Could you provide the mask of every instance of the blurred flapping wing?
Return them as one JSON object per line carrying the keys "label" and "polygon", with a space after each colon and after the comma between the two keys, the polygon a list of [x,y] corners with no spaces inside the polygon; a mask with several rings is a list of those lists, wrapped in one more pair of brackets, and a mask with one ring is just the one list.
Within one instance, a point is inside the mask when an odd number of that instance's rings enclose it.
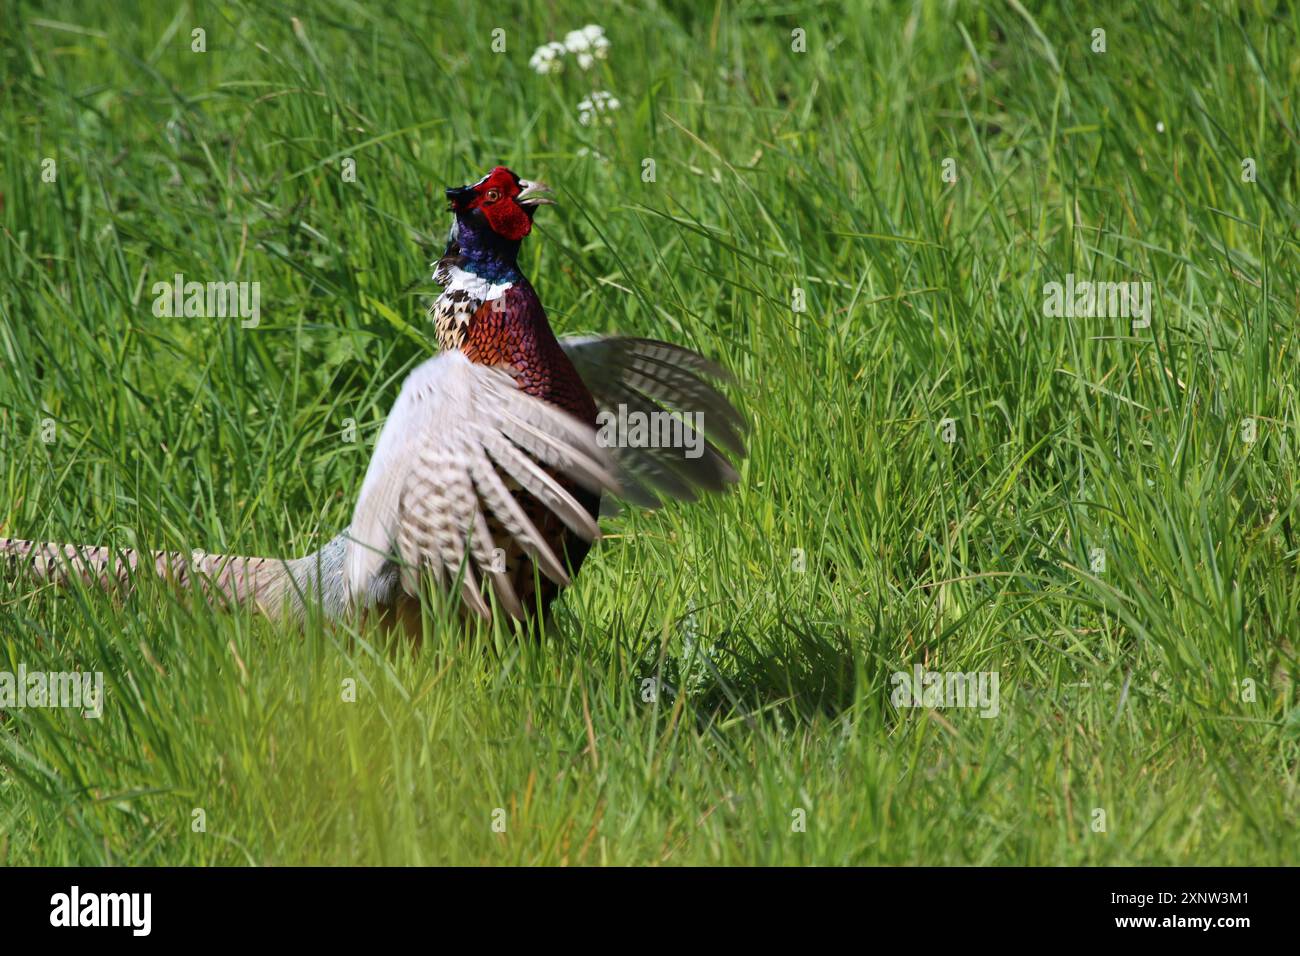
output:
{"label": "blurred flapping wing", "polygon": [[461,352],[449,351],[423,363],[409,375],[378,439],[352,520],[345,571],[351,601],[370,603],[383,570],[395,558],[400,561],[402,589],[415,596],[420,570],[428,570],[439,584],[451,585],[462,572],[461,589],[464,604],[483,617],[490,615],[479,586],[480,574],[490,579],[500,604],[515,617],[523,617],[522,606],[508,575],[494,568],[493,555],[500,542],[494,540],[488,524],[510,537],[546,577],[564,586],[570,582],[564,564],[511,490],[528,491],[575,533],[590,541],[600,535],[595,521],[559,479],[566,478],[591,491],[618,493],[617,467],[607,451],[598,446],[593,428],[562,409],[522,392],[506,371],[470,362]]}
{"label": "blurred flapping wing", "polygon": [[693,501],[700,490],[719,492],[739,478],[728,454],[737,460],[745,457],[746,420],[712,382],[730,382],[733,378],[726,370],[696,352],[668,343],[644,338],[583,336],[562,338],[559,343],[594,396],[601,414],[600,440],[617,462],[622,497],[641,506],[656,507],[661,496]]}

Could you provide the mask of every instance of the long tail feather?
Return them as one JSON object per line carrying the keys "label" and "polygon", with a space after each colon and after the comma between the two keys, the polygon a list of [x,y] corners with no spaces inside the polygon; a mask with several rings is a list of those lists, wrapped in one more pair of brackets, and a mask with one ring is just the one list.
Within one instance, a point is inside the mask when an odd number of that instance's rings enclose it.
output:
{"label": "long tail feather", "polygon": [[37,542],[0,537],[0,577],[27,579],[65,585],[75,579],[106,591],[129,591],[141,573],[172,582],[182,590],[197,589],[210,598],[216,596],[238,606],[247,606],[269,616],[302,617],[307,599],[318,596],[326,615],[337,617],[343,612],[342,565],[345,537],[341,534],[319,551],[301,558],[287,560],[244,556],[138,550]]}

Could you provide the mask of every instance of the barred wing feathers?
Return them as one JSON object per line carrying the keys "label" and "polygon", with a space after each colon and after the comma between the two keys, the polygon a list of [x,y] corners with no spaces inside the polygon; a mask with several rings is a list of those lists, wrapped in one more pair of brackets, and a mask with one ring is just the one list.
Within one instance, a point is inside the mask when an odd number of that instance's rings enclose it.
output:
{"label": "barred wing feathers", "polygon": [[386,565],[396,556],[400,559],[402,589],[415,596],[420,569],[427,569],[439,583],[451,584],[461,575],[462,600],[484,618],[490,615],[478,582],[488,577],[501,605],[516,618],[525,614],[508,575],[493,568],[493,553],[500,543],[490,534],[489,515],[549,579],[566,586],[570,580],[562,562],[511,491],[522,488],[556,514],[570,530],[588,540],[600,536],[595,520],[559,480],[565,477],[594,492],[620,492],[615,465],[608,452],[598,446],[594,429],[562,409],[522,392],[506,371],[470,362],[461,352],[448,351],[424,363],[410,374],[381,432],[353,515],[345,570],[349,596],[354,603],[371,603]]}
{"label": "barred wing feathers", "polygon": [[701,448],[699,457],[689,458],[680,447],[619,447],[611,449],[623,488],[622,497],[640,506],[657,507],[660,497],[694,500],[700,490],[718,492],[739,478],[730,458],[743,459],[747,453],[744,438],[749,424],[713,382],[732,382],[732,377],[724,368],[693,351],[665,342],[643,338],[578,336],[562,338],[559,343],[596,399],[599,411],[617,415],[619,406],[648,415],[672,413],[680,420],[684,444]]}

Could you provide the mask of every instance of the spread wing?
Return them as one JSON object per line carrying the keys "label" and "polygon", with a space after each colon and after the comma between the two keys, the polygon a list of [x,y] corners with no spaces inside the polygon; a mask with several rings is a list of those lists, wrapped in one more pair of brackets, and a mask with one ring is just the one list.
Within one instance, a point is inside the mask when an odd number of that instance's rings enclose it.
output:
{"label": "spread wing", "polygon": [[439,583],[451,584],[461,575],[462,600],[484,618],[490,613],[479,588],[480,575],[488,577],[501,605],[517,618],[524,612],[507,574],[494,568],[494,549],[509,543],[492,540],[489,515],[549,579],[566,586],[569,578],[559,557],[511,492],[512,487],[530,493],[577,534],[589,540],[600,536],[595,520],[558,479],[566,477],[591,490],[617,492],[616,465],[597,443],[594,429],[558,407],[523,393],[506,371],[472,363],[453,350],[426,361],[409,375],[380,435],[353,515],[345,567],[349,595],[354,602],[371,601],[387,564],[398,557],[402,589],[415,596],[420,570],[427,569]]}
{"label": "spread wing", "polygon": [[729,372],[694,351],[656,340],[625,337],[565,337],[559,343],[596,399],[602,422],[621,423],[620,415],[651,424],[642,435],[647,441],[666,434],[673,440],[656,448],[636,441],[637,432],[627,429],[631,441],[603,441],[617,462],[623,497],[641,506],[654,507],[659,503],[659,495],[693,501],[699,490],[720,491],[739,477],[728,455],[740,460],[746,456],[744,437],[749,424],[712,382],[731,382]]}

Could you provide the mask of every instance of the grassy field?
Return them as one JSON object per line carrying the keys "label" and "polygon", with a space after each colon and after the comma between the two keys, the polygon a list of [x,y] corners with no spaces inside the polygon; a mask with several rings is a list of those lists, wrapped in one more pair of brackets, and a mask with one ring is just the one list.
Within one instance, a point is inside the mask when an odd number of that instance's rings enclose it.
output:
{"label": "grassy field", "polygon": [[[309,552],[346,525],[371,446],[403,375],[435,348],[423,308],[449,221],[441,193],[500,162],[557,186],[561,205],[543,210],[522,258],[557,330],[648,334],[694,347],[732,368],[753,435],[739,484],[728,497],[616,517],[539,644],[437,618],[418,649],[354,626],[293,628],[192,605],[153,585],[126,599],[0,582],[0,671],[102,671],[107,692],[102,718],[32,707],[0,714],[0,864],[1240,864],[1296,861],[1298,791],[1300,311],[1300,8],[1279,2],[1156,4],[773,3],[523,4],[145,2],[130,16],[97,3],[0,2],[0,536],[275,555]],[[260,282],[260,320],[155,316],[153,284],[186,280]],[[894,706],[894,672],[995,672],[998,711]],[[1150,283],[1150,320],[1052,315],[1046,284],[1085,280]],[[535,48],[595,20],[611,41],[606,59],[542,75],[528,65]],[[584,124],[579,103],[598,89],[619,101]]]}

